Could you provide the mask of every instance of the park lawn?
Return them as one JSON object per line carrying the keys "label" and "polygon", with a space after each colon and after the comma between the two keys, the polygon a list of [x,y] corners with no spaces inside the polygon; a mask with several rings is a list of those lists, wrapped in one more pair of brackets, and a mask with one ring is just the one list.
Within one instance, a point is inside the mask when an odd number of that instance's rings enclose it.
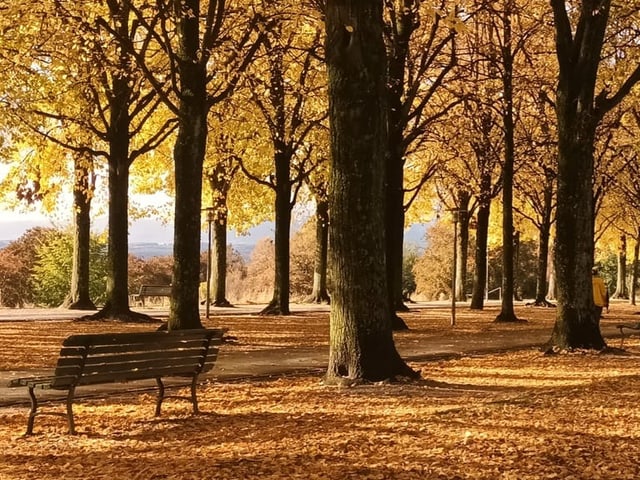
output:
{"label": "park lawn", "polygon": [[[321,376],[285,376],[210,383],[198,389],[202,415],[192,417],[189,404],[168,400],[159,419],[153,418],[154,398],[152,394],[127,394],[100,399],[82,399],[75,407],[78,436],[68,436],[64,418],[43,416],[36,419],[35,436],[23,437],[28,407],[0,407],[0,479],[221,479],[635,479],[640,478],[640,341],[625,341],[626,351],[601,354],[580,352],[546,357],[534,349],[411,364],[422,373],[422,380],[339,388],[323,386]],[[287,345],[287,337],[305,345],[325,341],[322,333],[304,339],[281,332],[272,339],[259,324],[266,321],[249,318],[244,325],[247,334],[227,348],[261,345]],[[437,318],[433,311],[409,314],[414,336],[438,330],[448,320],[444,309]],[[298,319],[273,320],[281,326],[293,321],[293,330],[326,329],[326,316],[302,316]],[[457,328],[484,331],[489,335],[516,326],[487,325],[486,319],[465,323]],[[242,319],[226,319],[235,331],[241,333]],[[56,335],[63,338],[71,327],[62,321]],[[124,329],[122,325],[103,324],[102,329]]]}

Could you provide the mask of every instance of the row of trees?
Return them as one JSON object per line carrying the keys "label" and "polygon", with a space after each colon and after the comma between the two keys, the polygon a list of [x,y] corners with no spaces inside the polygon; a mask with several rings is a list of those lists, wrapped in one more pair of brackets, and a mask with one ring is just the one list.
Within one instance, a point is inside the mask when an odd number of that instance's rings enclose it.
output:
{"label": "row of trees", "polygon": [[640,238],[632,214],[637,196],[630,171],[637,163],[639,118],[632,95],[640,74],[636,56],[638,2],[612,7],[610,1],[569,2],[553,0],[550,6],[524,0],[473,2],[285,1],[201,2],[197,0],[146,2],[112,0],[102,3],[25,2],[3,8],[0,76],[5,138],[20,164],[3,188],[18,192],[20,199],[53,204],[68,165],[72,165],[77,246],[72,294],[78,307],[92,304],[87,286],[90,203],[97,194],[95,176],[106,171],[109,205],[108,253],[109,281],[106,305],[98,315],[125,319],[139,316],[129,309],[127,279],[127,229],[130,167],[135,188],[148,192],[166,189],[175,200],[174,262],[170,328],[198,327],[199,238],[203,205],[213,218],[216,250],[216,301],[224,301],[225,228],[260,221],[272,212],[276,221],[274,293],[266,313],[287,314],[290,288],[289,246],[291,207],[305,194],[317,207],[317,299],[326,298],[327,265],[333,282],[330,378],[380,378],[409,372],[393,347],[389,325],[404,326],[394,312],[402,307],[403,225],[437,211],[455,212],[460,231],[457,295],[464,295],[470,225],[476,230],[472,308],[482,308],[490,214],[493,201],[500,195],[503,262],[503,303],[497,321],[514,321],[514,221],[527,217],[539,232],[539,292],[544,290],[550,232],[555,224],[555,271],[559,309],[551,346],[599,348],[605,345],[591,307],[590,270],[594,257],[594,237],[615,227]]}

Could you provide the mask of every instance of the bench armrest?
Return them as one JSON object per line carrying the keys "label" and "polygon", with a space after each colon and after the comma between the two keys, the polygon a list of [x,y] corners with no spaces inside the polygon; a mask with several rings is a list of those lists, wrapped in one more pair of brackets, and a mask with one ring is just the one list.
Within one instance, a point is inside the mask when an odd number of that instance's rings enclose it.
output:
{"label": "bench armrest", "polygon": [[8,387],[20,387],[24,386],[29,387],[33,387],[48,388],[51,384],[55,377],[53,376],[43,376],[41,377],[26,377],[14,379],[10,380]]}

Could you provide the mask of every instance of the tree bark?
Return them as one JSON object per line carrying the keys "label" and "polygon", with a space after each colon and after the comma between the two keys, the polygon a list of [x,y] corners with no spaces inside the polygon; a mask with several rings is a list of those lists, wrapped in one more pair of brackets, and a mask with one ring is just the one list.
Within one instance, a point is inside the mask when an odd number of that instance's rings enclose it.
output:
{"label": "tree bark", "polygon": [[617,262],[616,289],[611,298],[617,298],[624,299],[628,298],[628,295],[626,281],[627,274],[626,261],[626,252],[627,244],[626,235],[622,234],[620,237],[619,252],[618,250]]}
{"label": "tree bark", "polygon": [[224,215],[214,222],[213,231],[213,257],[211,265],[211,276],[213,296],[213,304],[217,307],[229,307],[233,305],[226,299],[226,282],[227,260],[227,217]]}
{"label": "tree bark", "polygon": [[634,244],[634,249],[632,269],[631,275],[630,286],[629,303],[632,305],[636,305],[636,288],[638,276],[638,265],[640,253],[640,232],[636,232]]}
{"label": "tree bark", "polygon": [[312,293],[308,301],[312,303],[330,303],[330,299],[327,288],[327,266],[328,244],[329,218],[329,208],[328,201],[324,200],[317,200],[316,211],[316,234],[315,261],[313,283]]}
{"label": "tree bark", "polygon": [[227,225],[228,213],[227,200],[233,177],[239,168],[235,162],[235,157],[227,160],[221,160],[206,174],[212,194],[212,211],[207,214],[212,214],[213,228],[212,257],[209,258],[211,271],[209,279],[210,283],[208,287],[213,294],[213,304],[218,307],[227,307],[232,306],[226,297],[227,251]]}
{"label": "tree bark", "polygon": [[458,222],[458,231],[456,248],[457,250],[455,270],[456,280],[456,285],[455,298],[459,301],[466,301],[467,262],[468,258],[469,230],[469,203],[472,196],[466,191],[458,191],[458,204],[459,212],[457,220]]}
{"label": "tree bark", "polygon": [[398,328],[407,328],[403,321],[395,315],[394,311],[406,311],[402,290],[403,245],[404,237],[404,158],[405,152],[404,131],[406,123],[402,100],[405,86],[405,67],[407,59],[410,38],[414,28],[414,20],[411,6],[398,9],[395,33],[391,39],[388,67],[388,120],[389,124],[388,143],[388,154],[386,158],[386,191],[385,218],[387,269],[387,281],[391,311]]}
{"label": "tree bark", "polygon": [[490,202],[489,200],[480,203],[477,214],[476,242],[475,255],[475,267],[473,286],[473,290],[470,308],[473,309],[482,310],[484,306],[484,300],[487,283],[487,258],[488,236],[490,209]]}
{"label": "tree bark", "polygon": [[556,113],[558,124],[558,177],[555,258],[558,304],[556,321],[548,346],[548,350],[569,350],[577,348],[602,350],[606,345],[599,328],[599,318],[593,305],[591,277],[594,249],[594,200],[593,195],[594,143],[596,128],[602,118],[603,112],[596,111],[594,95],[598,69],[609,13],[610,1],[606,0],[581,5],[575,30],[571,25],[564,1],[552,0],[556,33],[556,50],[560,69],[557,86]]}
{"label": "tree bark", "polygon": [[[285,77],[283,53],[281,49],[272,47],[269,55],[270,69],[270,80],[269,101],[274,111],[272,133],[272,138],[274,153],[275,177],[275,224],[274,247],[275,251],[274,288],[272,300],[260,313],[267,315],[288,315],[290,311],[289,303],[290,287],[290,230],[292,202],[292,182],[290,176],[291,161],[293,154],[293,150],[287,142]],[[279,24],[274,30],[277,36],[280,29]]]}
{"label": "tree bark", "polygon": [[201,201],[203,166],[207,135],[207,121],[206,66],[199,61],[199,16],[192,13],[200,11],[200,2],[196,0],[175,1],[175,11],[179,58],[178,66],[180,81],[179,126],[174,149],[175,189],[174,246],[174,260],[171,304],[168,325],[169,330],[179,329],[202,328],[199,311],[200,247],[201,227]]}
{"label": "tree bark", "polygon": [[330,353],[326,378],[329,383],[354,382],[365,380],[377,381],[401,375],[416,375],[399,356],[392,337],[385,256],[385,154],[387,150],[386,67],[386,54],[382,36],[382,2],[378,0],[329,0],[326,5],[326,48],[329,82],[329,103],[332,162],[332,176],[330,186],[330,209],[332,217],[329,233],[329,267],[333,285],[330,321]]}
{"label": "tree bark", "polygon": [[534,305],[539,306],[553,306],[547,299],[548,289],[547,276],[550,271],[549,267],[549,244],[552,220],[553,202],[553,187],[555,183],[555,172],[549,171],[546,176],[544,193],[542,221],[538,227],[538,249],[536,287],[536,293]]}
{"label": "tree bark", "polygon": [[503,219],[502,233],[503,245],[503,271],[501,311],[494,321],[499,322],[513,322],[518,320],[514,310],[514,257],[513,194],[513,175],[515,159],[513,104],[513,54],[511,40],[511,18],[513,7],[513,0],[506,0],[504,15],[504,44],[502,48],[502,57],[503,71],[502,75],[503,91],[503,109],[504,147],[505,151],[502,177]]}
{"label": "tree bark", "polygon": [[63,304],[65,308],[80,310],[97,310],[90,297],[90,235],[91,219],[90,215],[91,203],[94,188],[91,179],[93,172],[92,159],[87,155],[81,155],[76,153],[74,157],[74,229],[72,275],[69,295]]}
{"label": "tree bark", "polygon": [[[109,205],[108,222],[108,250],[107,259],[109,274],[107,281],[107,300],[101,310],[83,319],[111,319],[125,321],[153,321],[150,316],[130,311],[128,291],[128,199],[130,156],[130,135],[131,117],[129,111],[133,96],[130,70],[132,61],[125,48],[120,48],[118,59],[119,68],[114,70],[110,92],[108,141],[109,145],[108,172]],[[111,2],[109,6],[113,27],[120,39],[129,38],[130,6],[126,3]]]}

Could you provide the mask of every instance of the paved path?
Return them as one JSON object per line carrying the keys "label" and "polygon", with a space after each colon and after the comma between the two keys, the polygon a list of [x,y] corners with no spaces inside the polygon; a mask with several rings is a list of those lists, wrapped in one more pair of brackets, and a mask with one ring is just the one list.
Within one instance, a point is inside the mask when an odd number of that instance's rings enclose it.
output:
{"label": "paved path", "polygon": [[[223,346],[218,360],[212,372],[202,377],[226,381],[264,376],[282,375],[303,372],[316,372],[320,377],[326,367],[328,356],[328,347],[308,348],[286,348],[264,349],[241,352],[232,350],[226,351]],[[482,332],[453,335],[448,331],[443,331],[441,335],[426,337],[418,343],[405,344],[398,342],[398,349],[402,357],[408,361],[420,362],[445,358],[454,358],[462,355],[479,354],[516,349],[537,348],[548,340],[551,333],[548,327],[527,328],[526,336],[517,331],[487,334]],[[50,373],[52,370],[30,370],[28,371],[0,371],[0,407],[14,405],[29,405],[27,388],[6,388],[9,379]],[[70,318],[84,314],[62,310],[53,310],[33,311],[12,310],[13,316],[5,311],[0,311],[0,321],[4,320]],[[148,382],[131,382],[124,388],[122,384],[82,387],[77,393],[77,397],[98,396],[112,390],[120,392],[152,388],[156,386],[154,381]],[[247,314],[259,312],[261,306],[252,306],[229,309],[232,314]],[[607,338],[619,337],[619,333],[611,324],[602,328],[603,335]],[[62,397],[65,393],[44,391],[38,396],[44,399]],[[301,305],[291,309],[308,311],[316,306]],[[144,312],[161,318],[163,313],[156,309]],[[317,306],[318,310],[327,309],[327,306]],[[216,308],[215,315],[219,315],[223,312]]]}

